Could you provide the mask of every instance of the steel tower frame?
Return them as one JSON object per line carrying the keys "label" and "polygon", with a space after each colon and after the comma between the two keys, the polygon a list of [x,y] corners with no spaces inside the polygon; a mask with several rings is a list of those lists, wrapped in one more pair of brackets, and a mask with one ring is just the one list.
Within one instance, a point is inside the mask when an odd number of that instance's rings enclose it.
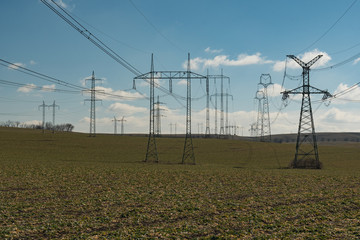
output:
{"label": "steel tower frame", "polygon": [[[141,80],[150,81],[150,131],[148,144],[147,157],[150,149],[153,151],[153,155],[155,158],[155,151],[156,145],[155,145],[154,122],[154,80],[169,80],[170,83],[173,80],[187,80],[186,115],[186,131],[184,149],[182,160],[183,164],[187,163],[191,164],[195,164],[195,159],[193,151],[192,139],[191,132],[191,80],[196,79],[200,80],[202,79],[206,79],[207,77],[190,71],[190,54],[188,54],[188,62],[187,71],[154,71],[153,64],[153,56],[152,59],[152,63],[151,72],[140,75],[134,78],[134,88],[135,86],[135,80]],[[156,149],[156,162],[158,155]],[[179,99],[182,99],[182,97],[174,96]],[[171,84],[170,84],[169,88],[172,89]],[[150,139],[150,135],[152,136]],[[175,129],[176,131],[176,124]]]}
{"label": "steel tower frame", "polygon": [[154,119],[155,121],[154,101],[154,85],[155,85],[154,81],[154,77],[155,73],[154,70],[153,53],[151,56],[151,69],[149,73],[150,75],[150,117],[149,132],[147,148],[146,156],[144,161],[147,162],[153,162],[158,163],[158,155],[156,141],[155,134]]}
{"label": "steel tower frame", "polygon": [[290,90],[282,92],[283,96],[283,100],[287,99],[290,94],[302,94],[302,102],[298,130],[295,154],[294,160],[290,163],[290,167],[295,168],[303,168],[320,169],[322,164],[320,163],[316,136],[310,96],[312,94],[323,94],[323,101],[332,95],[327,90],[321,90],[310,85],[310,67],[318,60],[323,56],[321,55],[317,56],[307,63],[305,63],[295,56],[293,55],[288,55],[286,56],[292,59],[301,66],[303,70],[302,74],[303,80],[303,85],[297,88]]}
{"label": "steel tower frame", "polygon": [[85,81],[91,81],[91,86],[90,90],[85,90],[86,92],[90,92],[91,97],[89,98],[91,99],[87,99],[84,101],[89,101],[91,102],[90,113],[90,128],[89,137],[95,137],[96,135],[96,118],[95,113],[96,115],[96,109],[95,102],[97,101],[101,101],[100,99],[96,99],[96,92],[98,92],[99,91],[95,89],[95,82],[97,81],[101,81],[101,79],[97,79],[96,80],[95,75],[93,70],[91,79],[85,79]]}

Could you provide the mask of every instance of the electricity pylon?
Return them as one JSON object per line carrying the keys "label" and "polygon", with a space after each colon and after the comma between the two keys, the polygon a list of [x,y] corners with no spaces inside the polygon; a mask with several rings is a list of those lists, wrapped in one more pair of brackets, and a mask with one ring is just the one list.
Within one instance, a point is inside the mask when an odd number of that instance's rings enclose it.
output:
{"label": "electricity pylon", "polygon": [[151,60],[150,81],[150,120],[149,133],[147,149],[146,157],[145,158],[145,162],[153,162],[158,163],[158,154],[157,149],[155,136],[154,121],[155,116],[154,105],[154,79],[155,71],[154,73],[153,53],[151,56]]}
{"label": "electricity pylon", "polygon": [[[187,93],[186,102],[187,100],[186,115],[186,132],[184,148],[183,159],[182,163],[186,163],[189,156],[190,158],[190,162],[195,162],[193,157],[193,151],[191,135],[191,79],[206,79],[206,77],[196,73],[190,71],[190,54],[188,54],[188,71],[158,71],[154,72],[153,63],[151,72],[140,75],[134,78],[133,84],[133,88],[136,89],[135,84],[135,80],[143,80],[150,83],[150,130],[147,155],[149,154],[155,154],[156,145],[155,142],[155,137],[151,137],[156,134],[154,134],[154,80],[169,80],[170,87],[168,88],[172,89],[171,84],[172,80],[187,80]],[[155,86],[163,91],[165,90],[159,85]],[[184,98],[176,95],[176,99],[186,99]],[[157,160],[157,150],[156,152],[156,162]],[[153,148],[149,148],[150,145]],[[149,152],[150,149],[153,152]]]}
{"label": "electricity pylon", "polygon": [[209,88],[209,73],[207,69],[206,86],[206,100],[207,98],[206,107],[206,125],[205,136],[208,137],[210,136],[210,118],[209,107],[210,97],[209,93],[210,95]]}
{"label": "electricity pylon", "polygon": [[96,99],[96,92],[98,92],[99,91],[95,89],[95,82],[97,81],[101,81],[101,79],[96,79],[95,76],[94,71],[92,72],[92,76],[90,79],[86,79],[86,81],[91,81],[91,86],[90,90],[85,90],[86,92],[90,92],[91,98],[89,99],[85,99],[85,101],[89,101],[91,102],[90,113],[90,131],[89,136],[91,137],[95,137],[96,135],[96,119],[95,112],[96,114],[95,107],[96,107],[95,104],[96,101],[101,101],[100,99]]}
{"label": "electricity pylon", "polygon": [[321,164],[319,158],[317,142],[315,131],[311,102],[310,95],[313,94],[323,94],[323,100],[324,100],[332,95],[326,90],[321,90],[310,85],[310,80],[309,76],[310,68],[316,61],[322,57],[322,55],[317,56],[307,63],[305,63],[293,55],[288,55],[287,57],[291,58],[302,67],[303,70],[302,74],[303,80],[303,85],[297,88],[286,91],[282,91],[283,95],[282,99],[284,100],[288,98],[289,94],[302,94],[302,102],[298,130],[296,147],[295,156],[294,160],[290,163],[290,167],[295,168],[302,168],[321,169]]}
{"label": "electricity pylon", "polygon": [[154,118],[155,122],[155,133],[158,137],[159,136],[161,135],[161,117],[165,115],[161,115],[161,110],[165,110],[160,107],[161,104],[165,104],[162,102],[160,102],[159,97],[158,95],[157,97],[157,102],[154,103],[155,105],[154,111],[156,111],[155,120]]}
{"label": "electricity pylon", "polygon": [[257,87],[262,87],[262,89],[257,91],[255,99],[259,100],[258,101],[258,106],[257,131],[257,136],[259,137],[259,141],[264,142],[270,142],[271,140],[271,130],[270,121],[269,108],[268,99],[267,88],[268,86],[274,84],[271,82],[271,78],[270,74],[262,74],[260,77],[260,82]]}
{"label": "electricity pylon", "polygon": [[114,123],[114,135],[118,134],[117,133],[117,122],[120,122],[121,120],[116,118],[115,115],[113,120],[112,120]]}
{"label": "electricity pylon", "polygon": [[256,128],[256,136],[258,137],[259,141],[262,141],[262,137],[264,136],[264,117],[263,104],[262,104],[265,98],[265,95],[263,91],[259,90],[256,93],[255,98],[258,102],[258,110]]}
{"label": "electricity pylon", "polygon": [[122,119],[118,120],[121,122],[121,135],[125,134],[124,133],[124,122],[126,122],[125,118],[123,115]]}
{"label": "electricity pylon", "polygon": [[53,109],[53,120],[52,133],[55,133],[55,112],[56,106],[59,110],[60,108],[60,106],[55,104],[55,99],[52,105],[48,105],[49,109],[51,106]]}
{"label": "electricity pylon", "polygon": [[[225,130],[228,120],[227,118],[225,124],[224,117],[224,97],[228,97],[231,96],[226,93],[225,95],[224,92],[224,88],[223,84],[224,84],[223,80],[228,80],[228,85],[230,88],[230,77],[223,75],[223,71],[221,68],[221,74],[219,75],[211,75],[207,74],[207,93],[208,91],[208,85],[209,79],[214,79],[215,93],[216,94],[211,95],[210,98],[209,100],[207,99],[207,107],[208,105],[208,101],[210,100],[211,102],[212,97],[215,97],[215,117],[214,121],[215,125],[215,130],[214,134],[217,135],[218,133],[218,118],[217,114],[218,110],[217,98],[220,97],[220,122],[219,135],[223,135],[225,134]],[[220,93],[217,92],[216,80],[219,79],[221,84]],[[207,124],[208,126],[208,120],[209,116],[207,113]],[[207,126],[207,128],[210,134],[210,128]],[[228,118],[228,114],[226,112],[227,116]]]}
{"label": "electricity pylon", "polygon": [[190,55],[188,52],[187,76],[187,95],[186,122],[186,131],[184,147],[183,155],[182,160],[182,164],[188,163],[193,164],[195,164],[195,158],[192,140],[191,125],[191,81],[190,60]]}
{"label": "electricity pylon", "polygon": [[50,105],[45,105],[45,103],[43,100],[43,104],[39,105],[38,109],[39,108],[40,111],[40,108],[43,108],[43,115],[42,128],[42,132],[45,133],[45,107],[47,107]]}

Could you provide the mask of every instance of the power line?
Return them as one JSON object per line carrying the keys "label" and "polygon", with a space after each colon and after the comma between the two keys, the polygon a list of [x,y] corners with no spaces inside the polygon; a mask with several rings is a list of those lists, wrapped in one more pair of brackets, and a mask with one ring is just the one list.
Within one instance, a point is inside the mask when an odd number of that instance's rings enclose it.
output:
{"label": "power line", "polygon": [[81,90],[85,90],[85,88],[74,84],[63,81],[35,71],[15,64],[5,60],[1,59],[0,60],[0,65],[10,68],[13,70],[15,70],[38,78],[41,79],[64,86],[74,89]]}
{"label": "power line", "polygon": [[311,44],[307,47],[300,51],[299,53],[301,53],[305,51],[313,46],[329,33],[335,26],[348,12],[355,4],[358,0],[354,0],[352,3],[340,17],[331,25],[329,29],[328,29],[317,39]]}
{"label": "power line", "polygon": [[173,42],[160,31],[159,30],[145,15],[134,3],[132,0],[128,0],[137,11],[139,14],[143,16],[143,17],[154,30],[162,37],[167,41],[174,47],[178,50],[182,52],[185,52]]}
{"label": "power line", "polygon": [[[82,91],[90,90],[87,88],[67,82],[47,75],[21,66],[19,66],[14,63],[1,59],[0,60],[0,65],[4,66],[23,73],[43,80],[61,85],[72,89],[77,90],[78,91],[74,91],[59,89],[53,91],[72,93],[79,93]],[[121,96],[123,95],[114,94],[106,92],[99,92],[100,95],[105,96],[114,97],[122,99],[131,100],[138,99],[141,97]],[[4,79],[2,84],[6,84]],[[146,98],[146,96],[142,95],[142,97]],[[49,87],[48,91],[52,90]],[[45,89],[41,89],[39,90],[43,90]],[[19,84],[21,83],[16,83]]]}
{"label": "power line", "polygon": [[141,72],[128,62],[116,53],[104,43],[89,31],[82,25],[63,8],[53,0],[50,1],[55,4],[61,11],[65,13],[65,15],[64,15],[60,12],[48,2],[45,0],[41,0],[43,3],[55,13],[67,23],[81,34],[101,50],[131,72],[135,75],[139,75],[142,73]]}
{"label": "power line", "polygon": [[[63,8],[53,0],[50,1],[57,6],[56,7],[60,9],[64,14],[63,14],[48,2],[45,0],[41,0],[44,4],[73,28],[77,31],[101,50],[131,72],[135,75],[138,76],[142,74],[141,72],[119,55],[98,38],[82,25],[73,17],[72,17],[70,13]],[[173,96],[177,101],[177,98],[184,100],[187,99],[171,92],[165,88],[159,85],[155,86],[155,87],[167,94]],[[142,79],[146,82],[150,84],[150,81],[147,79]]]}
{"label": "power line", "polygon": [[0,85],[4,85],[6,86],[26,88],[30,90],[37,90],[51,92],[59,92],[76,94],[80,93],[79,91],[75,91],[69,90],[60,89],[48,87],[40,87],[35,85],[27,84],[23,84],[14,82],[1,79],[0,80]]}

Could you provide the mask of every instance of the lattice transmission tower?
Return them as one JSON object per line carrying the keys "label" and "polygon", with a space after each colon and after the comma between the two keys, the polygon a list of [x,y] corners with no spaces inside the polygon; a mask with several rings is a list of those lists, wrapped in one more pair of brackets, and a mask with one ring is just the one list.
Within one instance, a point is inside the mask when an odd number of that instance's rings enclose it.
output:
{"label": "lattice transmission tower", "polygon": [[94,71],[92,72],[92,76],[90,79],[86,79],[86,81],[91,81],[91,87],[89,90],[85,90],[86,92],[90,92],[90,99],[85,99],[85,101],[89,101],[91,102],[90,111],[90,129],[89,136],[91,137],[95,137],[96,135],[96,115],[95,117],[96,111],[96,104],[95,106],[96,101],[101,101],[100,99],[96,99],[96,92],[99,92],[99,90],[96,90],[96,81],[101,81],[101,79],[96,79],[95,76]]}
{"label": "lattice transmission tower", "polygon": [[187,98],[186,103],[187,101],[186,108],[186,131],[184,147],[183,155],[182,160],[182,164],[188,163],[193,164],[195,164],[195,158],[192,140],[191,125],[191,80],[190,59],[190,54],[188,54],[187,73]]}
{"label": "lattice transmission tower", "polygon": [[[226,125],[228,125],[228,108],[226,105],[226,121],[225,123],[224,116],[224,97],[228,98],[229,96],[233,97],[227,93],[228,92],[224,93],[224,80],[228,80],[228,85],[230,88],[230,77],[223,75],[223,71],[221,68],[221,74],[219,75],[211,75],[207,74],[207,83],[210,81],[208,80],[213,78],[214,82],[215,94],[212,94],[209,99],[209,101],[207,98],[207,106],[209,105],[208,102],[212,100],[213,96],[215,98],[214,111],[215,116],[214,117],[214,122],[215,126],[214,130],[214,134],[224,135],[225,133]],[[220,98],[220,124],[219,124],[218,123],[218,98]],[[209,120],[208,121],[209,116],[207,113],[207,125],[206,127],[210,134]],[[220,93],[217,92],[217,80],[220,80]],[[219,134],[218,131],[218,125],[219,125],[219,130]],[[229,99],[226,99],[226,104],[228,100]],[[208,89],[208,83],[207,87]]]}
{"label": "lattice transmission tower", "polygon": [[289,97],[289,94],[302,94],[302,102],[298,130],[296,146],[295,156],[294,160],[290,162],[290,167],[295,168],[302,168],[321,169],[321,163],[319,159],[318,149],[313,117],[310,95],[313,94],[323,94],[323,101],[332,95],[327,90],[321,90],[310,85],[310,79],[309,75],[310,71],[310,67],[319,59],[323,56],[321,55],[317,56],[307,63],[305,63],[293,55],[288,55],[286,56],[292,59],[302,67],[303,71],[302,70],[303,83],[300,87],[282,92],[283,96],[283,101]]}
{"label": "lattice transmission tower", "polygon": [[256,126],[257,136],[259,139],[259,141],[266,142],[270,142],[271,140],[271,131],[270,120],[269,107],[267,90],[268,86],[272,85],[274,83],[272,83],[270,74],[262,74],[260,77],[260,82],[258,85],[259,90],[256,93],[255,99],[258,100],[258,111],[257,122]]}
{"label": "lattice transmission tower", "polygon": [[155,132],[156,136],[160,136],[161,134],[161,117],[165,116],[161,114],[161,110],[162,111],[166,109],[161,108],[161,104],[165,104],[162,102],[161,103],[158,95],[157,97],[157,102],[153,103],[155,104],[154,111],[156,112],[155,119]]}
{"label": "lattice transmission tower", "polygon": [[60,106],[55,104],[55,99],[52,105],[48,105],[48,107],[53,109],[53,121],[52,125],[53,123],[52,129],[52,133],[55,133],[55,110],[56,108],[60,109]]}
{"label": "lattice transmission tower", "polygon": [[39,105],[38,109],[39,107],[39,111],[41,107],[43,109],[42,118],[43,118],[42,123],[42,132],[45,133],[45,108],[50,106],[48,104],[47,106],[43,100],[43,104]]}
{"label": "lattice transmission tower", "polygon": [[150,118],[148,142],[147,146],[147,150],[145,160],[145,162],[153,162],[158,163],[158,155],[156,142],[155,135],[155,127],[154,125],[155,121],[154,100],[154,89],[155,83],[154,79],[155,71],[154,73],[153,53],[151,56],[151,69],[149,73],[150,73],[150,107]]}
{"label": "lattice transmission tower", "polygon": [[121,124],[121,134],[123,134],[123,121],[124,117],[121,119],[117,119],[114,115],[114,119],[112,120],[114,123],[114,135],[118,134],[117,133],[117,122],[121,122],[122,126]]}
{"label": "lattice transmission tower", "polygon": [[[206,79],[206,77],[196,73],[190,71],[190,54],[188,54],[188,62],[187,71],[158,71],[154,72],[153,63],[153,56],[152,59],[152,63],[151,72],[140,75],[134,78],[134,90],[135,88],[135,80],[143,80],[150,83],[150,129],[147,154],[146,160],[152,157],[153,161],[157,162],[158,156],[156,148],[154,128],[155,111],[154,110],[154,80],[169,80],[169,84],[170,94],[172,91],[172,85],[171,87],[172,80],[187,80],[187,96],[186,98],[179,96],[174,96],[177,100],[181,99],[186,100],[186,131],[184,149],[182,160],[182,163],[186,163],[195,164],[195,159],[193,149],[191,131],[191,79],[197,79],[199,80]],[[162,86],[158,85],[156,87],[163,90]]]}

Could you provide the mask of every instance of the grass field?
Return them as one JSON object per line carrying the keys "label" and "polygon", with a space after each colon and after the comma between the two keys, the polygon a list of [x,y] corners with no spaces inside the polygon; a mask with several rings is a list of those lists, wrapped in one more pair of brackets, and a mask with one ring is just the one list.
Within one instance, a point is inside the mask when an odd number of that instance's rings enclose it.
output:
{"label": "grass field", "polygon": [[356,143],[343,145],[319,147],[320,159],[325,167],[321,170],[304,170],[286,169],[294,153],[294,145],[213,139],[193,139],[197,165],[180,165],[184,139],[158,138],[159,164],[147,164],[142,162],[145,156],[147,139],[142,137],[99,135],[95,138],[89,138],[86,134],[70,133],[43,134],[39,131],[18,129],[0,128],[1,157],[0,162],[0,239],[8,239],[77,239],[182,238],[271,239],[281,238],[290,239],[360,239],[360,144]]}

